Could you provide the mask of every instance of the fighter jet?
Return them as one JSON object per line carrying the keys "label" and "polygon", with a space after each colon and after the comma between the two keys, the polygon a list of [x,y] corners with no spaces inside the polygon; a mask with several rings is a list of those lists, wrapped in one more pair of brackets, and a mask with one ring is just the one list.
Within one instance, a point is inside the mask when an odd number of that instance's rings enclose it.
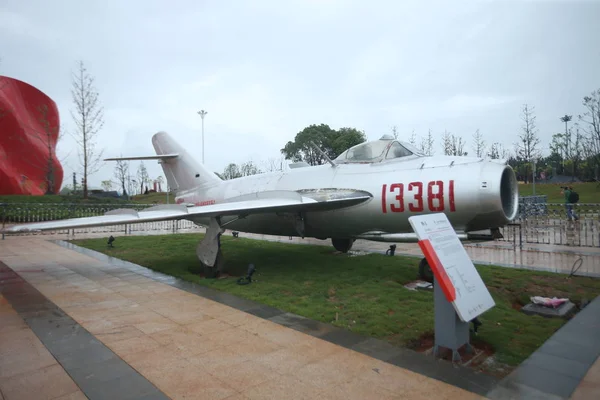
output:
{"label": "fighter jet", "polygon": [[426,156],[410,144],[385,135],[378,140],[364,142],[348,149],[333,160],[315,146],[328,163],[311,167],[305,163],[295,163],[285,170],[223,180],[192,158],[184,148],[165,132],[157,132],[151,139],[157,155],[114,158],[105,160],[159,160],[169,186],[175,195],[175,204],[162,204],[139,211],[124,209],[109,211],[105,215],[13,226],[7,229],[7,233],[78,228],[171,220],[188,220],[206,228],[206,233],[195,251],[208,277],[216,277],[222,269],[220,237],[227,229],[240,232],[331,240],[334,248],[341,252],[348,252],[356,239],[390,242],[417,241],[408,220],[410,216],[431,213],[445,213],[462,241],[474,238],[473,232],[487,230],[491,234],[485,239],[500,237],[499,228],[510,222],[518,212],[518,189],[515,173],[505,160],[452,156]]}

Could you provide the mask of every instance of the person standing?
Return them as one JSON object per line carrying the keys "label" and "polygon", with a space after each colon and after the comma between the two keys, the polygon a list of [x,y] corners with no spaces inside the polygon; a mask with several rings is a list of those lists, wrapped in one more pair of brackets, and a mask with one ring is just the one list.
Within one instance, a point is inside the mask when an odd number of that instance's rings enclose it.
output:
{"label": "person standing", "polygon": [[573,207],[575,202],[571,199],[573,193],[574,193],[573,189],[570,185],[569,187],[565,187],[563,188],[563,192],[565,200],[565,204],[567,212],[567,218],[570,220],[578,220],[578,217],[574,211]]}

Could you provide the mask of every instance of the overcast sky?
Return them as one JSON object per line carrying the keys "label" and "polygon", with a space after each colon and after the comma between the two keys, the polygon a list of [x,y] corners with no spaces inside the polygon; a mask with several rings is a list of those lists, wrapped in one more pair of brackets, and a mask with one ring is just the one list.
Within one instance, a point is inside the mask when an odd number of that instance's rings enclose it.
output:
{"label": "overcast sky", "polygon": [[[521,127],[520,110],[524,102],[535,106],[538,127],[546,149],[551,135],[564,129],[560,115],[582,113],[581,97],[600,87],[600,0],[528,1],[524,0],[482,1],[220,0],[143,0],[55,0],[0,0],[0,73],[34,85],[58,102],[63,132],[73,131],[70,75],[81,58],[94,78],[105,110],[105,124],[97,139],[106,156],[155,154],[150,140],[153,133],[163,129],[184,143],[192,154],[201,160],[201,120],[197,110],[208,110],[205,120],[206,165],[219,173],[229,162],[260,161],[280,157],[280,149],[306,125],[325,123],[336,129],[347,125],[365,131],[369,139],[377,139],[396,125],[406,141],[413,130],[420,136],[433,129],[436,154],[441,154],[441,135],[445,129],[468,139],[470,148],[474,131],[479,128],[488,143],[498,141],[512,149]],[[73,170],[80,171],[75,141],[66,134],[58,148],[65,168],[65,183],[70,183]],[[114,162],[107,162],[89,181],[94,186],[113,178]],[[156,162],[147,162],[151,178],[163,174]]]}

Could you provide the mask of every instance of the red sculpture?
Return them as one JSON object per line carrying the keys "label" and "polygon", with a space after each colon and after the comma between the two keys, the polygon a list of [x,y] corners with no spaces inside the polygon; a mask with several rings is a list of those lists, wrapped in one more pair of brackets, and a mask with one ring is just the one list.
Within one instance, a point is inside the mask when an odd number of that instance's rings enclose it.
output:
{"label": "red sculpture", "polygon": [[46,194],[55,194],[59,192],[63,178],[63,169],[56,155],[56,147],[59,131],[59,114],[55,102],[46,95],[36,88],[24,82],[4,76],[0,76],[0,195],[13,194],[41,195]]}

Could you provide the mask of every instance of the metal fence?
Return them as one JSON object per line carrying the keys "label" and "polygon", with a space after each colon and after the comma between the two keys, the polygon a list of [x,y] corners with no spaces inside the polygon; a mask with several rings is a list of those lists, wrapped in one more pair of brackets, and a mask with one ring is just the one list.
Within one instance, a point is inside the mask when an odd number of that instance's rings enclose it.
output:
{"label": "metal fence", "polygon": [[574,204],[573,209],[578,218],[572,221],[568,219],[566,205],[559,203],[530,202],[520,204],[518,216],[507,226],[501,229],[505,241],[511,242],[516,244],[523,243],[593,247],[600,247],[600,204],[592,203]]}
{"label": "metal fence", "polygon": [[[565,204],[545,203],[545,195],[534,199],[523,199],[520,203],[518,215],[512,223],[501,229],[503,240],[516,244],[525,243],[595,247],[600,247],[600,203],[573,205],[574,210],[579,219],[575,221],[568,221]],[[102,215],[108,211],[120,208],[132,208],[140,211],[155,204],[100,204],[92,205],[53,203],[0,204],[0,220],[3,226],[15,224],[56,220],[71,218]],[[157,231],[166,232],[189,232],[193,230],[203,231],[203,228],[188,220],[179,220],[119,225],[53,231],[49,234],[58,233],[73,234],[95,232],[101,233],[118,232],[124,233]]]}
{"label": "metal fence", "polygon": [[[111,210],[130,208],[139,211],[156,205],[154,204],[97,204],[93,205],[50,203],[26,203],[22,204],[8,203],[0,203],[0,221],[3,227],[10,225],[28,223],[51,221],[73,218],[100,216]],[[33,233],[24,233],[19,235],[44,234],[69,234],[73,235],[92,232],[99,233],[105,233],[118,232],[125,233],[155,231],[177,232],[203,229],[189,220],[170,220],[165,221],[125,224],[75,229],[66,229]]]}

